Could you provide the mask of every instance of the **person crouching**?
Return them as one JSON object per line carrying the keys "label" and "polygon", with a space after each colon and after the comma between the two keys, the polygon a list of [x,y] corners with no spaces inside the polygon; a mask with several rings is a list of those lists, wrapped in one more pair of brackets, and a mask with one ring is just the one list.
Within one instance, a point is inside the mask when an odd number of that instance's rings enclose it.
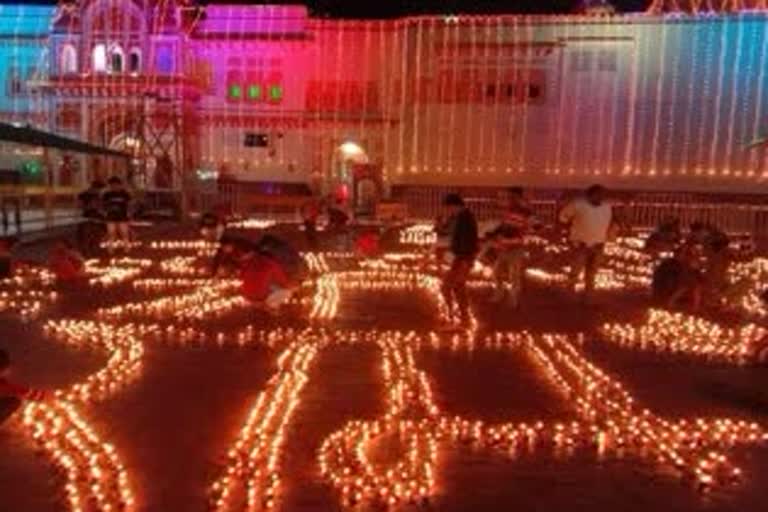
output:
{"label": "person crouching", "polygon": [[66,284],[81,282],[86,278],[85,267],[85,261],[82,255],[66,240],[62,240],[54,245],[49,256],[49,267],[59,283]]}
{"label": "person crouching", "polygon": [[241,262],[241,274],[242,286],[241,290],[244,297],[260,309],[263,309],[271,314],[277,314],[282,305],[288,302],[293,295],[296,286],[291,280],[282,266],[275,258],[263,252],[253,252],[244,256]]}
{"label": "person crouching", "polygon": [[42,391],[29,388],[13,382],[8,379],[11,372],[11,361],[8,353],[4,350],[0,349],[0,426],[21,406],[23,401],[27,400],[32,401],[44,401],[47,397],[47,393]]}

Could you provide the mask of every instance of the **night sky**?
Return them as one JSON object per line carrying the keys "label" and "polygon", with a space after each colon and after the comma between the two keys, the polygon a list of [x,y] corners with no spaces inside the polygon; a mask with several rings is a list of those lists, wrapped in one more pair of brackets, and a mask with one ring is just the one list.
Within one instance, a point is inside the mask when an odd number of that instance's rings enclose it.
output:
{"label": "night sky", "polygon": [[[579,0],[305,0],[255,2],[251,0],[196,0],[201,3],[246,4],[304,4],[309,6],[314,16],[322,16],[356,18],[382,18],[402,16],[407,14],[502,13],[572,13]],[[642,11],[650,0],[612,0],[613,5],[622,11]],[[0,0],[0,4],[53,4],[56,0]]]}

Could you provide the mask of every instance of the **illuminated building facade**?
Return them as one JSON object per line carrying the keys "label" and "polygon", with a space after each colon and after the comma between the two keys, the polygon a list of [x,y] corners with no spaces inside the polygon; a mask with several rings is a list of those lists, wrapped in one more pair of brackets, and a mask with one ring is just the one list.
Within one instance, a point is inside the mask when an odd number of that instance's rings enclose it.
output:
{"label": "illuminated building facade", "polygon": [[[6,6],[0,7],[0,75],[6,90],[0,101],[2,119],[31,123],[60,133],[135,153],[133,175],[150,187],[177,187],[194,172],[251,181],[320,183],[349,182],[359,172],[388,184],[522,185],[545,187],[578,186],[597,181],[622,188],[750,192],[768,189],[768,164],[763,147],[747,147],[768,134],[768,14],[761,2],[726,2],[731,8],[713,13],[701,2],[653,2],[653,12],[629,15],[493,16],[440,16],[361,21],[312,18],[303,6],[184,6],[169,0],[85,0],[56,7]],[[119,163],[78,156],[65,172],[56,173],[57,184],[80,184],[94,175],[120,171]]]}

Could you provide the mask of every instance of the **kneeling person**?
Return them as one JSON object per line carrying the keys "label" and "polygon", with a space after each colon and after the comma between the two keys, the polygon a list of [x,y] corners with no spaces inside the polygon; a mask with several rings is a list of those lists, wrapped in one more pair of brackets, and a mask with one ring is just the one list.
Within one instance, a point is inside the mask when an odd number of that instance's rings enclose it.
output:
{"label": "kneeling person", "polygon": [[241,273],[243,297],[272,313],[276,313],[282,305],[288,302],[292,296],[295,289],[295,284],[288,276],[281,264],[271,256],[262,252],[256,252],[249,255],[242,261]]}
{"label": "kneeling person", "polygon": [[4,350],[0,349],[0,426],[21,406],[23,400],[40,401],[44,400],[47,396],[44,392],[28,388],[12,382],[7,379],[11,369],[11,362],[8,354]]}

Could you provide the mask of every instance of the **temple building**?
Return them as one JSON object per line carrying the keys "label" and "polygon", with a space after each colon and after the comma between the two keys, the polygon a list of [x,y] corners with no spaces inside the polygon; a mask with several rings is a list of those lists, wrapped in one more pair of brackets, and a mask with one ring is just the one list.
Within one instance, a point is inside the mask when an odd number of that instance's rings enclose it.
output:
{"label": "temple building", "polygon": [[[546,188],[598,183],[627,189],[756,192],[768,190],[768,163],[763,145],[753,143],[768,136],[768,14],[761,2],[724,2],[731,7],[716,13],[697,2],[654,2],[650,12],[618,15],[607,2],[591,2],[579,14],[552,16],[422,16],[388,20],[342,20],[311,17],[304,6],[226,5],[192,6],[168,0],[80,0],[55,6],[4,5],[0,7],[0,80],[6,91],[0,98],[0,118],[132,153],[131,164],[102,157],[64,155],[51,165],[56,186],[79,186],[95,176],[127,173],[138,187],[173,189],[200,177],[242,182],[303,183],[316,187],[350,184],[363,175],[385,189],[394,185],[521,185]],[[5,169],[39,157],[39,152],[3,149]]]}

